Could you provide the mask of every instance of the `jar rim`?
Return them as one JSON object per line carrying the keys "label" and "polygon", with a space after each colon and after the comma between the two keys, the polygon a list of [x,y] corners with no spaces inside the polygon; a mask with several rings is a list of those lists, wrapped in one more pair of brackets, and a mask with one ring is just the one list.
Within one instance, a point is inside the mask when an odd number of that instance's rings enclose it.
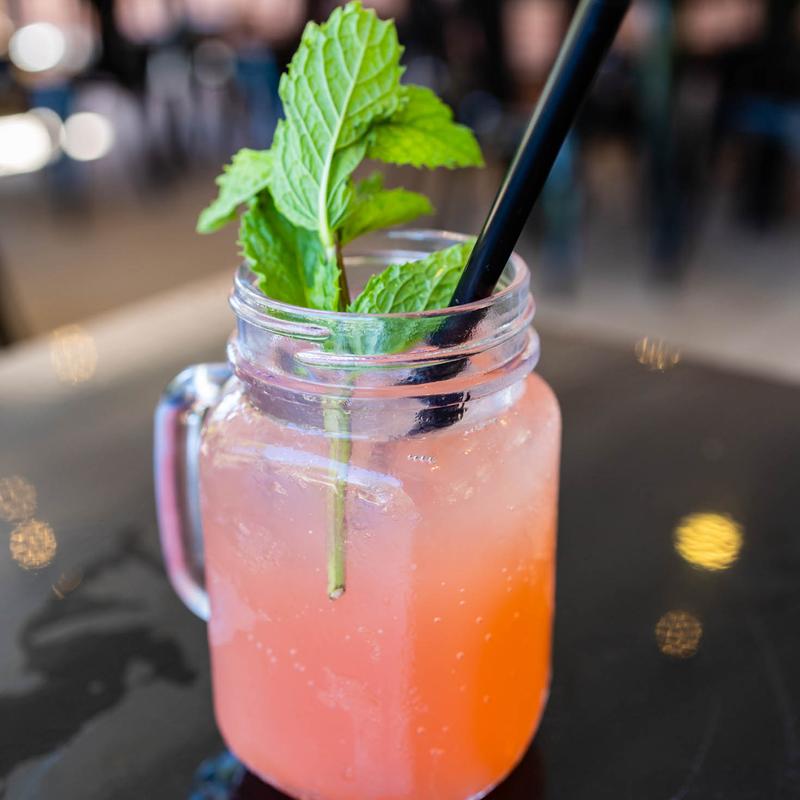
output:
{"label": "jar rim", "polygon": [[[257,287],[257,277],[245,264],[238,269],[230,301],[238,320],[237,333],[229,345],[229,358],[240,372],[302,386],[325,386],[327,391],[349,394],[353,391],[397,394],[403,384],[409,393],[424,394],[421,384],[457,383],[463,378],[475,380],[479,373],[501,372],[512,363],[534,364],[538,358],[538,340],[530,325],[536,310],[529,287],[529,271],[521,256],[513,254],[504,271],[499,290],[490,297],[466,305],[421,312],[368,314],[314,310],[268,299]],[[352,249],[346,258],[351,278],[358,280],[388,264],[415,260],[446,245],[468,240],[463,234],[424,229],[400,230],[379,233]],[[449,339],[436,339],[433,332],[445,329],[462,332]],[[452,367],[452,382],[446,373]],[[356,374],[358,389],[352,386]]]}
{"label": "jar rim", "polygon": [[[236,315],[260,327],[259,321],[269,323],[263,326],[275,331],[274,316],[293,320],[286,328],[298,329],[300,319],[312,325],[315,319],[328,325],[336,321],[367,319],[411,320],[472,315],[509,300],[516,294],[521,295],[519,301],[524,302],[529,292],[530,269],[518,253],[512,252],[503,274],[504,285],[490,296],[467,304],[414,312],[359,313],[313,309],[279,301],[264,294],[256,285],[256,276],[244,261],[236,271],[230,303]],[[383,231],[381,235],[387,239],[388,246],[352,247],[353,252],[345,256],[346,263],[351,266],[358,262],[387,252],[393,242],[421,243],[425,241],[439,240],[456,244],[467,241],[470,237],[465,234],[439,229],[414,228]],[[326,327],[319,337],[312,334],[303,338],[327,338],[330,329]],[[422,252],[407,249],[408,256]]]}

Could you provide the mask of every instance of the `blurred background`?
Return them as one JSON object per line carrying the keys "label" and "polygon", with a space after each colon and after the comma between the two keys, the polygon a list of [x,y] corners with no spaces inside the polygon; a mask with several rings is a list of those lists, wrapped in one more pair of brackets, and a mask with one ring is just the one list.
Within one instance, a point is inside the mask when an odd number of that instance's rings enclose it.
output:
{"label": "blurred background", "polygon": [[[545,774],[552,797],[799,797],[797,615],[800,323],[800,0],[633,0],[630,12],[518,246],[533,270],[544,374],[556,389],[565,413],[554,694],[541,747],[534,747],[528,769],[502,796],[534,797]],[[238,147],[267,148],[281,111],[276,84],[308,18],[326,18],[333,4],[319,0],[0,0],[0,718],[14,722],[0,733],[0,797],[94,800],[184,797],[198,764],[223,747],[212,723],[205,629],[172,597],[158,552],[152,483],[152,411],[166,382],[188,364],[221,359],[234,318],[226,302],[237,257],[235,225],[207,237],[194,233],[197,215],[215,193],[213,179]],[[384,0],[368,4],[398,20],[409,80],[434,87],[478,134],[488,160],[485,170],[393,171],[386,182],[428,192],[438,211],[422,224],[478,232],[577,4],[571,0]]]}
{"label": "blurred background", "polygon": [[[638,358],[663,366],[688,355],[777,377],[800,380],[800,4],[792,0],[636,0],[572,136],[565,145],[519,248],[533,266],[541,327],[592,338],[628,343]],[[192,285],[214,287],[221,327],[231,326],[223,295],[237,258],[234,227],[209,238],[194,234],[195,217],[214,193],[213,178],[236,148],[269,146],[280,108],[276,84],[307,19],[327,17],[333,3],[311,0],[0,0],[0,347],[44,335],[77,377],[93,374],[96,347],[83,322],[133,303],[143,303],[139,326],[164,322],[148,299]],[[383,0],[366,4],[398,21],[409,80],[434,87],[478,134],[490,165],[484,171],[418,173],[398,170],[392,180],[430,193],[438,209],[430,224],[477,233],[576,5],[568,0]]]}

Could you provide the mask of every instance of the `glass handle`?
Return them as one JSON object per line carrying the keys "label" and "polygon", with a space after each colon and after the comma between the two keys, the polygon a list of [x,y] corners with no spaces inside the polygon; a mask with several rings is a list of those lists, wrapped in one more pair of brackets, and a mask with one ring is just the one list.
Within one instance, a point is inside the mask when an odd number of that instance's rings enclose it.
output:
{"label": "glass handle", "polygon": [[232,374],[230,366],[224,363],[190,366],[171,381],[160,398],[155,415],[154,464],[156,502],[162,550],[169,578],[175,591],[189,609],[202,619],[208,620],[210,612],[204,577],[204,560],[199,497],[198,461],[203,425],[207,414],[220,398],[225,384]]}

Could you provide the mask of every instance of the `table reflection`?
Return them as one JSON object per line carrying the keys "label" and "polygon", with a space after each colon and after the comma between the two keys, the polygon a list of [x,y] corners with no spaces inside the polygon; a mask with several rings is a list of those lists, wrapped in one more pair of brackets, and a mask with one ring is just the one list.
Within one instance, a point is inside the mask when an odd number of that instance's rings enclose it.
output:
{"label": "table reflection", "polygon": [[[287,800],[287,796],[263,782],[250,772],[227,750],[202,762],[195,774],[188,800]],[[521,762],[507,779],[487,796],[491,800],[509,800],[523,796],[528,800],[541,800],[544,796],[544,775],[541,755],[538,747],[534,745],[528,751]]]}

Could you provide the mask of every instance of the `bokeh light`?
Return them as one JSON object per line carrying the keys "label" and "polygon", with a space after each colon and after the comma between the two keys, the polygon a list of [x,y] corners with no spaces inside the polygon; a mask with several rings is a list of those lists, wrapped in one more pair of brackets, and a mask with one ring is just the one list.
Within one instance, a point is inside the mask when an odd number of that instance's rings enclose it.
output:
{"label": "bokeh light", "polygon": [[663,615],[658,621],[655,627],[655,637],[659,650],[665,655],[675,658],[686,659],[695,655],[699,647],[703,632],[703,628],[699,619],[689,612],[680,610],[672,610]]}
{"label": "bokeh light", "polygon": [[54,150],[47,124],[36,114],[26,113],[0,117],[0,176],[20,174],[37,171],[51,160]]}
{"label": "bokeh light", "polygon": [[77,384],[87,381],[95,375],[97,364],[97,351],[94,339],[85,329],[78,325],[67,325],[52,331],[50,339],[50,357],[52,366],[57,377],[62,383]]}
{"label": "bokeh light", "polygon": [[32,517],[35,513],[37,505],[37,496],[35,487],[29,482],[19,475],[15,475],[0,479],[0,517],[9,521],[19,521]]}
{"label": "bokeh light", "polygon": [[663,339],[644,337],[637,341],[634,350],[637,361],[651,371],[662,372],[675,366],[680,362],[680,351],[666,343]]}
{"label": "bokeh light", "polygon": [[711,571],[717,571],[729,568],[738,559],[743,541],[743,532],[741,527],[730,515],[708,512],[689,514],[681,520],[674,531],[674,546],[679,555],[695,567]]}
{"label": "bokeh light", "polygon": [[72,158],[79,161],[90,161],[99,159],[106,155],[113,146],[114,138],[114,132],[113,127],[109,119],[100,114],[92,112],[79,112],[68,117],[64,124],[62,143],[64,151]]}
{"label": "bokeh light", "polygon": [[12,63],[21,70],[28,72],[40,72],[55,68],[60,63],[66,52],[66,39],[62,31],[54,25],[48,22],[37,22],[20,28],[12,35],[9,44],[9,56]]}
{"label": "bokeh light", "polygon": [[57,540],[52,528],[44,522],[34,519],[22,523],[15,528],[11,535],[9,544],[11,556],[20,567],[28,570],[39,569],[48,565],[54,558],[57,548]]}
{"label": "bokeh light", "polygon": [[60,155],[61,141],[63,134],[63,123],[61,118],[58,113],[49,108],[43,107],[31,108],[27,115],[36,119],[44,125],[50,139],[50,161],[54,160]]}

